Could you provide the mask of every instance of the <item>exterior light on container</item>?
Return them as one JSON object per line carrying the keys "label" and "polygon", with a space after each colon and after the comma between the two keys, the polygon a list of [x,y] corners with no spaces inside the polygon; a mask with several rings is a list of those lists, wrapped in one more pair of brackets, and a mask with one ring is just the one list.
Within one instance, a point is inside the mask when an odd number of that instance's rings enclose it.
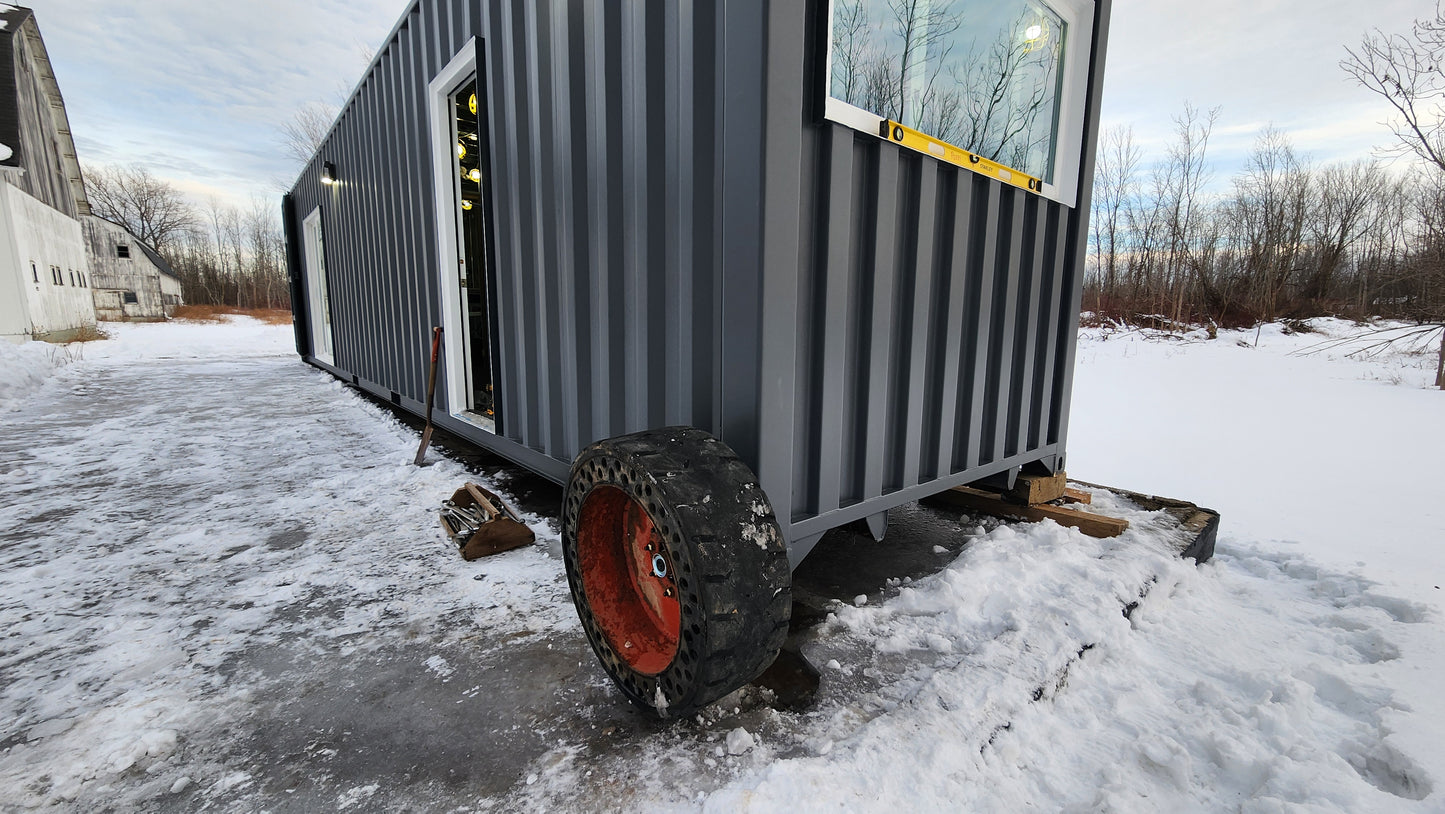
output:
{"label": "exterior light on container", "polygon": [[462,200],[462,210],[470,211],[473,207],[472,201],[467,200]]}
{"label": "exterior light on container", "polygon": [[323,185],[335,185],[338,181],[338,175],[334,164],[328,161],[323,163],[320,180]]}
{"label": "exterior light on container", "polygon": [[469,179],[474,182],[480,182],[481,178],[481,173],[479,169],[472,169],[468,174]]}
{"label": "exterior light on container", "polygon": [[468,152],[466,147],[463,143],[459,142],[457,145],[457,156],[459,160],[465,158]]}

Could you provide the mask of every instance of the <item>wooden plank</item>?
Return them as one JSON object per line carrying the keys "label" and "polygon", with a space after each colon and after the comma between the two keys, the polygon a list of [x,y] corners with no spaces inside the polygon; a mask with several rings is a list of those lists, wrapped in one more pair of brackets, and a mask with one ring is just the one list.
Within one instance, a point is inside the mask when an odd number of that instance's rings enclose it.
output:
{"label": "wooden plank", "polygon": [[1035,522],[1050,518],[1061,525],[1076,528],[1087,535],[1098,538],[1111,538],[1121,534],[1130,527],[1128,521],[1094,514],[1075,509],[1047,505],[1025,506],[1007,502],[999,494],[962,486],[938,494],[937,498],[956,506],[1000,517],[1009,517]]}
{"label": "wooden plank", "polygon": [[1065,488],[1062,500],[1068,504],[1079,504],[1090,505],[1092,502],[1092,493],[1087,492],[1071,488]]}
{"label": "wooden plank", "polygon": [[1067,479],[1064,471],[1050,476],[1023,474],[1019,476],[1013,489],[1006,494],[1012,502],[1028,505],[1035,505],[1058,500],[1064,496],[1067,485]]}

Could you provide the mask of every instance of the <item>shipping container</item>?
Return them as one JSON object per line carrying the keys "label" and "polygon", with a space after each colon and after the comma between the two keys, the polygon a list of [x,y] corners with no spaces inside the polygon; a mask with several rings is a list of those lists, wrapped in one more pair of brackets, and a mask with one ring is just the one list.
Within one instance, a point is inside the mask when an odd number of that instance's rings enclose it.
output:
{"label": "shipping container", "polygon": [[284,203],[298,348],[305,360],[411,413],[424,414],[432,326],[445,328],[434,423],[567,487],[561,513],[568,572],[590,642],[625,695],[665,715],[689,711],[741,685],[768,665],[787,628],[789,574],[828,530],[861,519],[881,538],[889,509],[966,483],[1063,470],[1110,0],[526,0],[418,0],[406,11]]}

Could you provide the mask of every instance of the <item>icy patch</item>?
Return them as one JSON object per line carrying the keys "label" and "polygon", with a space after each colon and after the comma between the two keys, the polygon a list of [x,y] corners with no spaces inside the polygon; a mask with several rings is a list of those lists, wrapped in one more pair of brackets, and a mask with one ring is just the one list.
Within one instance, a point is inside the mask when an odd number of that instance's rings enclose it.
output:
{"label": "icy patch", "polygon": [[[450,644],[483,631],[488,637],[529,636],[576,629],[559,563],[540,546],[490,558],[487,581],[478,583],[439,533],[431,508],[473,474],[449,460],[421,470],[411,465],[418,436],[393,417],[295,359],[291,331],[246,319],[227,325],[107,325],[116,340],[88,345],[84,355],[26,392],[24,409],[48,416],[43,423],[0,411],[0,553],[0,629],[6,632],[0,705],[0,782],[25,808],[146,809],[183,774],[198,781],[204,796],[259,800],[265,794],[264,765],[235,765],[216,753],[236,748],[236,731],[272,687],[269,660],[299,640],[350,658],[389,646],[402,636]],[[556,541],[556,529],[543,518],[527,517],[543,543]],[[425,667],[445,683],[454,667],[437,655]],[[2,345],[7,373],[16,370],[14,346]]]}
{"label": "icy patch", "polygon": [[355,787],[344,792],[338,796],[337,803],[338,810],[346,810],[363,803],[372,798],[380,788],[380,784],[370,784],[368,785]]}
{"label": "icy patch", "polygon": [[209,795],[215,796],[224,794],[251,784],[253,780],[251,773],[237,771],[226,774],[206,790]]}
{"label": "icy patch", "polygon": [[433,672],[444,682],[448,681],[455,671],[454,669],[446,659],[438,655],[434,655],[425,660],[425,665],[429,671]]}

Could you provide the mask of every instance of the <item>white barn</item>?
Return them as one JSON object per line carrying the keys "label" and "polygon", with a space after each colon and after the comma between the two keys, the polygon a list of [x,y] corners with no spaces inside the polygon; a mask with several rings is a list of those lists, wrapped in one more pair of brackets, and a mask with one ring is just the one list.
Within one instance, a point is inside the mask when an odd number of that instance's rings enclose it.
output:
{"label": "white barn", "polygon": [[169,265],[159,254],[123,226],[91,214],[83,219],[91,270],[90,282],[97,317],[104,321],[157,321],[166,319],[173,315],[176,306],[183,304],[182,284]]}
{"label": "white barn", "polygon": [[0,6],[0,338],[12,341],[40,338],[65,339],[97,321],[82,219],[91,215],[64,105],[34,14],[27,8]]}

